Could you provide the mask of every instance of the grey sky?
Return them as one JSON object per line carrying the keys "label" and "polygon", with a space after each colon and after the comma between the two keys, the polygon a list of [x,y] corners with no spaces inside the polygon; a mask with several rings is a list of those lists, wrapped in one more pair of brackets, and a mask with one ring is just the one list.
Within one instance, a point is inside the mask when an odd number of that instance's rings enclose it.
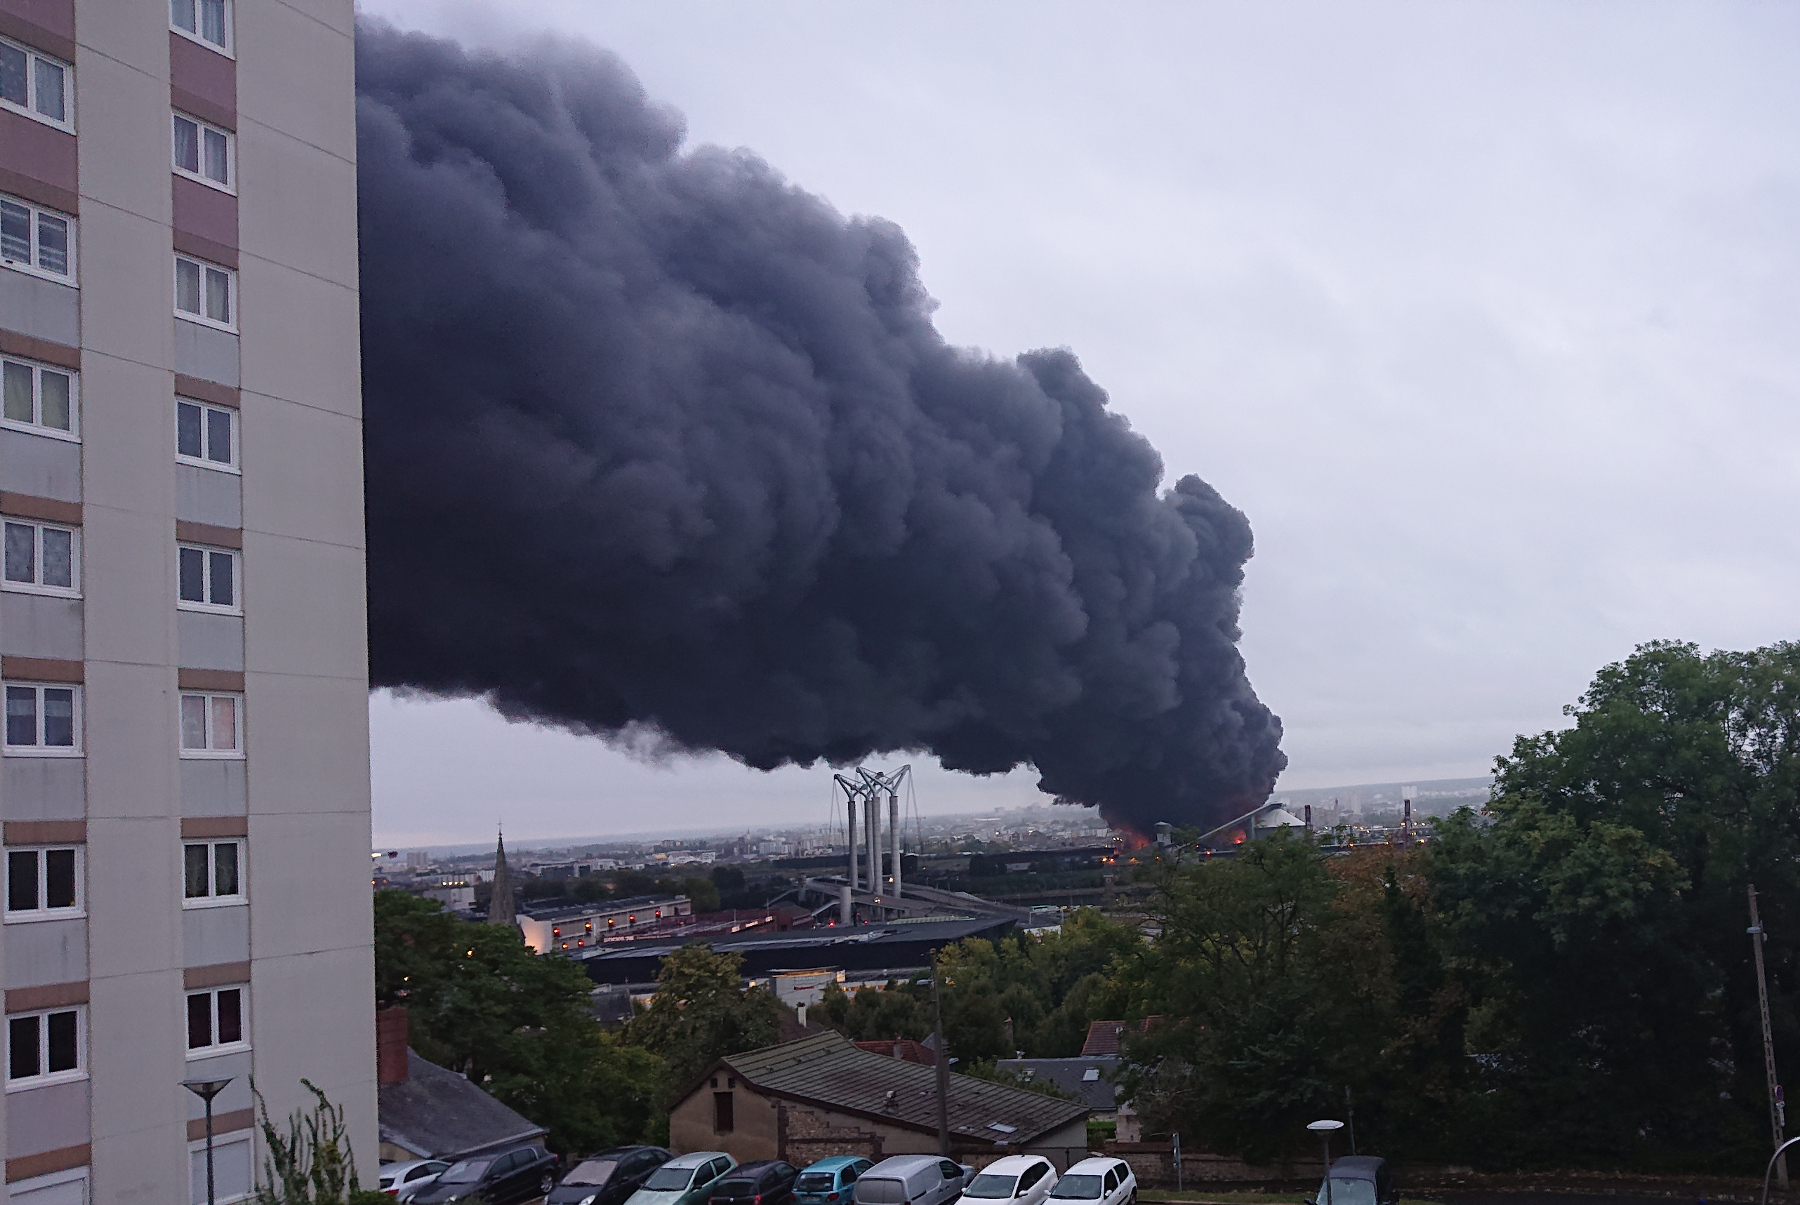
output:
{"label": "grey sky", "polygon": [[[1068,345],[1178,474],[1197,471],[1249,515],[1258,537],[1242,615],[1250,677],[1287,726],[1288,787],[1481,773],[1516,733],[1552,727],[1598,666],[1657,636],[1739,648],[1796,636],[1800,497],[1800,181],[1800,10],[1769,5],[1257,5],[618,3],[540,0],[523,26],[516,2],[365,0],[364,11],[470,43],[518,50],[546,31],[584,38],[618,52],[653,95],[686,113],[691,141],[746,147],[844,212],[890,217],[913,239],[946,337],[1002,353]],[[376,832],[385,842],[475,840],[500,818],[523,837],[824,819],[828,771],[760,775],[711,758],[651,767],[593,741],[508,725],[476,705],[377,699],[372,701]],[[1030,774],[986,782],[922,774],[920,808],[955,811],[1031,800]]]}

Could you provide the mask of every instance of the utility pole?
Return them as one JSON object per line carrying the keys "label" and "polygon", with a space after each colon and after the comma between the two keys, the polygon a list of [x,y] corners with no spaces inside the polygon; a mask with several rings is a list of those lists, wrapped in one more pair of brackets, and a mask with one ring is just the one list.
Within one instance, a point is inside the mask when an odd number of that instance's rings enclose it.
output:
{"label": "utility pole", "polygon": [[947,1103],[949,1084],[949,1061],[944,1036],[939,985],[939,972],[937,958],[933,954],[932,983],[934,1018],[934,1040],[936,1059],[936,1104],[939,1151],[941,1157],[946,1158],[950,1157],[950,1142]]}
{"label": "utility pole", "polygon": [[[1784,1127],[1782,1092],[1777,1076],[1763,954],[1763,945],[1766,939],[1759,915],[1756,891],[1752,883],[1748,891],[1751,924],[1747,931],[1752,938],[1762,1029],[1765,1066],[1768,1087],[1770,1118],[1775,1149],[1779,1151],[1783,1143]],[[1788,1187],[1788,1176],[1785,1155],[1777,1157],[1778,1184],[1784,1192]]]}

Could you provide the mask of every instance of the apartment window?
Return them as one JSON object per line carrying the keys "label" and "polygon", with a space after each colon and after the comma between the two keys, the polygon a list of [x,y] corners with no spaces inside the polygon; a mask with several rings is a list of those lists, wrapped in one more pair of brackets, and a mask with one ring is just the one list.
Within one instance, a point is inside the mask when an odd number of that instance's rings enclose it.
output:
{"label": "apartment window", "polygon": [[176,404],[176,451],[178,460],[210,468],[238,472],[237,435],[237,412],[231,409],[178,398]]}
{"label": "apartment window", "polygon": [[187,1012],[187,1047],[191,1057],[197,1054],[212,1055],[228,1049],[240,1049],[248,1046],[245,1010],[247,988],[235,986],[190,993],[186,996]]}
{"label": "apartment window", "polygon": [[[214,1201],[219,1205],[226,1205],[251,1200],[253,1193],[252,1131],[244,1130],[229,1134],[216,1136],[213,1142]],[[208,1205],[206,1141],[198,1140],[189,1144],[190,1182],[190,1205]]]}
{"label": "apartment window", "polygon": [[81,887],[82,851],[79,846],[38,848],[9,848],[6,852],[6,922],[61,918],[80,914],[83,906]]}
{"label": "apartment window", "polygon": [[0,527],[0,581],[7,590],[79,598],[79,532],[73,527],[7,518]]}
{"label": "apartment window", "polygon": [[238,840],[184,843],[184,906],[201,906],[243,903],[245,898],[242,870],[243,843]]}
{"label": "apartment window", "polygon": [[90,1205],[88,1168],[82,1167],[10,1183],[6,1187],[6,1201],[11,1205]]}
{"label": "apartment window", "polygon": [[225,0],[171,0],[171,27],[177,31],[221,51],[230,52],[229,6]]}
{"label": "apartment window", "polygon": [[75,277],[75,221],[69,217],[13,197],[0,197],[0,260],[5,266],[71,284]]}
{"label": "apartment window", "polygon": [[65,370],[12,358],[2,358],[0,362],[0,424],[63,438],[78,438],[77,387],[75,375]]}
{"label": "apartment window", "polygon": [[33,1013],[9,1015],[7,1019],[8,1091],[83,1078],[85,1055],[82,1031],[83,1008],[74,1007]]}
{"label": "apartment window", "polygon": [[80,687],[67,685],[15,683],[4,683],[5,702],[5,752],[10,755],[70,756],[79,755],[79,718]]}
{"label": "apartment window", "polygon": [[239,555],[236,551],[190,545],[178,545],[178,608],[190,610],[202,610],[233,614],[242,613],[237,584]]}
{"label": "apartment window", "polygon": [[29,116],[72,132],[73,124],[70,114],[70,96],[73,71],[69,66],[12,40],[0,38],[0,104]]}
{"label": "apartment window", "polygon": [[241,710],[243,700],[237,695],[184,692],[180,698],[180,754],[185,757],[233,758],[242,756]]}
{"label": "apartment window", "polygon": [[234,308],[235,274],[231,270],[177,254],[175,258],[175,311],[180,317],[235,332],[235,312]]}
{"label": "apartment window", "polygon": [[172,116],[173,152],[173,168],[177,173],[229,192],[235,188],[233,164],[233,135],[228,131],[175,112]]}

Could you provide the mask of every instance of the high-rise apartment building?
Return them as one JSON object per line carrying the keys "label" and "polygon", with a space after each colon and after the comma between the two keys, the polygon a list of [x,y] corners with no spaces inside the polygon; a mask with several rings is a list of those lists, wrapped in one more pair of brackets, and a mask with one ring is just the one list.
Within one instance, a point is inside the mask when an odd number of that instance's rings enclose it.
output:
{"label": "high-rise apartment building", "polygon": [[352,0],[0,0],[0,668],[5,704],[0,793],[5,846],[5,909],[0,931],[7,1075],[0,1113],[7,1200],[37,1204],[204,1201],[201,1106],[183,1080],[230,1079],[215,1103],[218,1201],[241,1200],[261,1155],[252,1128],[251,1077],[277,1119],[308,1103],[303,1077],[346,1108],[360,1166],[374,1178],[375,1106],[354,114]]}

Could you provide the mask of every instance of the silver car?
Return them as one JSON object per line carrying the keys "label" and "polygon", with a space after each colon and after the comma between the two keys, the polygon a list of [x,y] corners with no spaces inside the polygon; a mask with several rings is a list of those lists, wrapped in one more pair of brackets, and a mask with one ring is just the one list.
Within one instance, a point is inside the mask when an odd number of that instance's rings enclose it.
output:
{"label": "silver car", "polygon": [[448,1162],[440,1160],[417,1160],[382,1164],[379,1170],[379,1191],[402,1201],[407,1201],[422,1190],[435,1184],[440,1174],[450,1166]]}

